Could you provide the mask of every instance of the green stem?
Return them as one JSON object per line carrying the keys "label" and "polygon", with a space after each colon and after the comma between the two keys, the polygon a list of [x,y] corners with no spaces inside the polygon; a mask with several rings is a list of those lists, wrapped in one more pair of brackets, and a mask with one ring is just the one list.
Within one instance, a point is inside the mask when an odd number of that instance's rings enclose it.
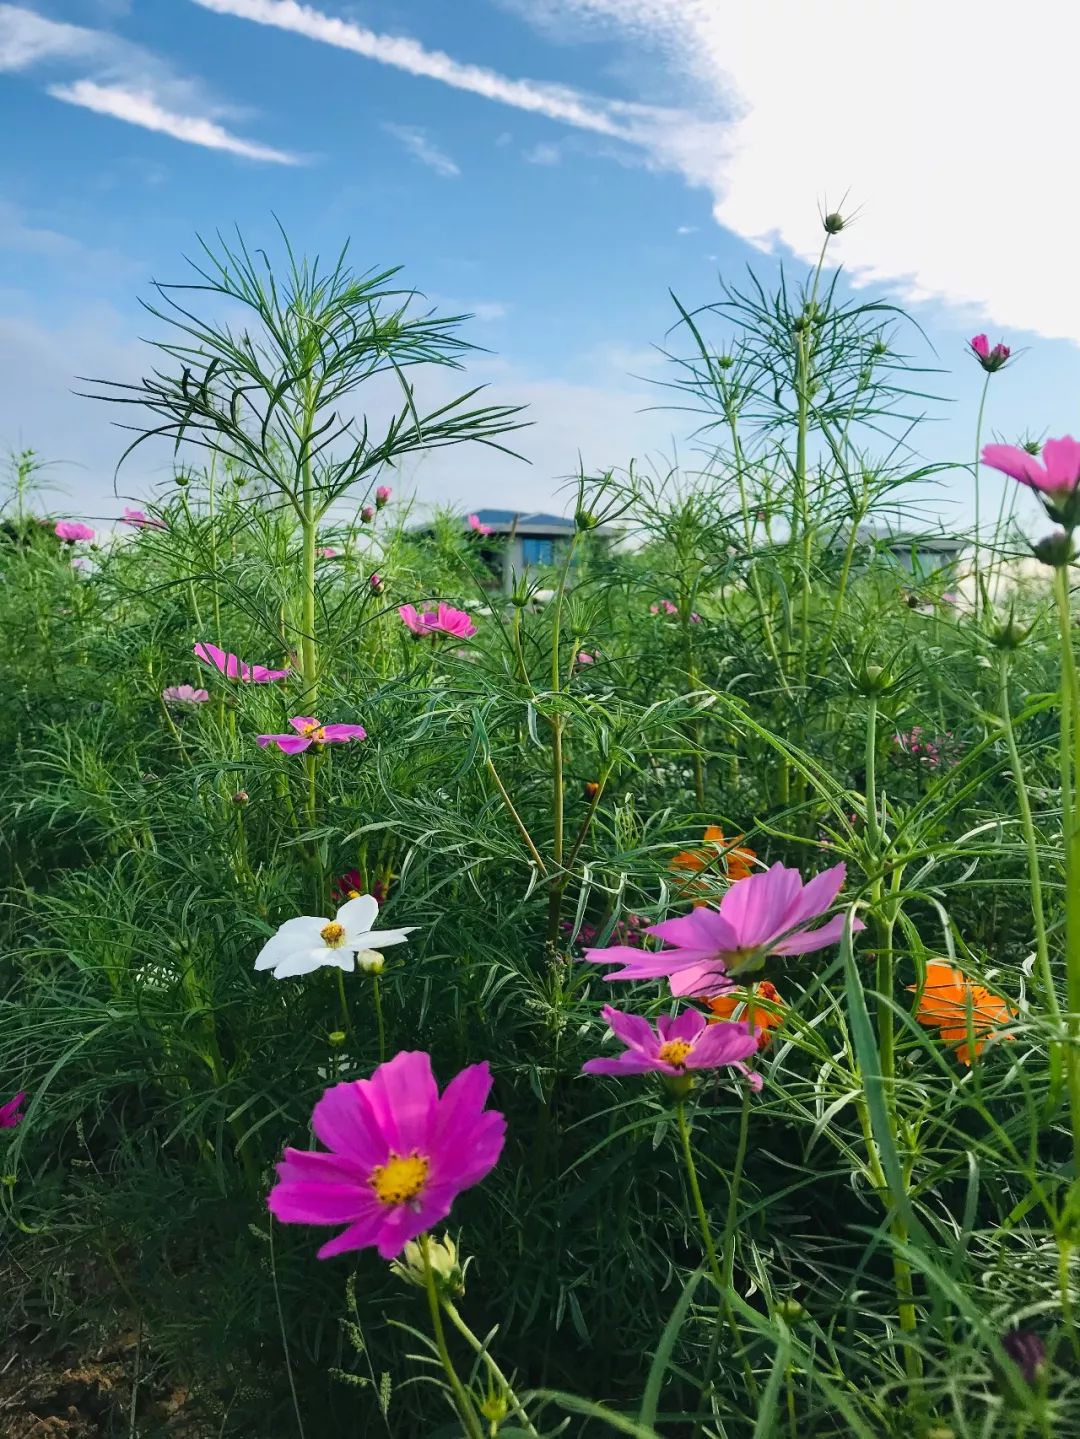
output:
{"label": "green stem", "polygon": [[[1009,652],[1001,651],[999,655],[999,705],[1016,793],[1027,857],[1035,934],[1036,953],[1045,1006],[1056,1031],[1060,1032],[1061,1014],[1050,962],[1037,840],[1023,766],[1016,739],[1012,717],[1009,687]],[[1060,1045],[1055,1043],[1051,1048],[1051,1090],[1056,1092],[1060,1083],[1061,1063]]]}
{"label": "green stem", "polygon": [[[552,717],[552,873],[549,889],[547,943],[553,954],[558,943],[562,896],[561,875],[564,845],[565,785],[563,748],[564,717],[557,711]],[[557,697],[562,687],[560,656],[561,623],[568,578],[580,533],[576,530],[567,549],[554,602],[552,644],[552,692]]]}
{"label": "green stem", "polygon": [[455,1305],[449,1299],[443,1298],[442,1305],[444,1312],[461,1335],[483,1361],[492,1377],[504,1393],[509,1404],[530,1439],[541,1439],[539,1434],[505,1375],[484,1344],[471,1330],[462,1318]]}
{"label": "green stem", "polygon": [[386,1059],[386,1038],[384,1018],[382,1004],[380,978],[378,974],[372,974],[373,998],[377,1026],[379,1061],[381,1065]]}
{"label": "green stem", "polygon": [[981,456],[981,436],[985,406],[991,373],[987,372],[984,381],[977,414],[975,442],[974,479],[975,536],[973,569],[975,582],[974,613],[977,621],[981,600],[980,577],[980,552],[981,546],[980,523],[980,478]]}
{"label": "green stem", "polygon": [[733,1280],[738,1200],[748,1143],[751,1096],[750,1085],[746,1084],[744,1089],[736,1154],[729,1182],[729,1200],[725,1224],[723,1277],[726,1286],[731,1287]]}
{"label": "green stem", "polygon": [[1054,571],[1054,586],[1060,630],[1062,677],[1060,766],[1061,774],[1063,831],[1065,836],[1066,877],[1065,881],[1067,1042],[1065,1049],[1066,1076],[1069,1095],[1073,1147],[1074,1187],[1080,1183],[1080,817],[1076,809],[1075,783],[1080,772],[1080,683],[1073,646],[1068,568],[1059,565]]}
{"label": "green stem", "polygon": [[687,1122],[684,1101],[679,1100],[676,1107],[679,1135],[691,1194],[709,1267],[717,1287],[722,1295],[725,1291],[725,1280],[718,1258],[709,1223],[707,1211],[704,1204],[692,1150],[689,1127]]}
{"label": "green stem", "polygon": [[472,1403],[455,1369],[447,1347],[440,1303],[430,1256],[430,1239],[426,1232],[420,1236],[420,1245],[423,1258],[425,1283],[436,1346],[454,1398],[457,1410],[469,1439],[484,1439],[481,1425]]}

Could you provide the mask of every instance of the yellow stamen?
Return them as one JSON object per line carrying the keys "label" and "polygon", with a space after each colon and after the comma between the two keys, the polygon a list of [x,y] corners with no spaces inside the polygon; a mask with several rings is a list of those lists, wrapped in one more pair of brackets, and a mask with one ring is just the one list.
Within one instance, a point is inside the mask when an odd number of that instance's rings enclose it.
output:
{"label": "yellow stamen", "polygon": [[324,738],[324,728],[320,723],[315,723],[302,726],[300,731],[303,737],[312,739],[317,742],[322,742]]}
{"label": "yellow stamen", "polygon": [[682,1067],[687,1057],[693,1049],[693,1045],[685,1041],[671,1040],[661,1046],[658,1052],[659,1059],[676,1067]]}
{"label": "yellow stamen", "polygon": [[355,889],[350,889],[347,893],[347,899],[352,900],[361,897],[360,892]]}
{"label": "yellow stamen", "polygon": [[320,934],[323,943],[330,948],[340,948],[345,938],[345,927],[337,922],[329,922],[321,929]]}
{"label": "yellow stamen", "polygon": [[387,1164],[373,1167],[369,1182],[381,1204],[388,1206],[399,1205],[415,1200],[426,1183],[429,1167],[429,1160],[414,1151],[410,1156],[402,1157],[391,1151]]}

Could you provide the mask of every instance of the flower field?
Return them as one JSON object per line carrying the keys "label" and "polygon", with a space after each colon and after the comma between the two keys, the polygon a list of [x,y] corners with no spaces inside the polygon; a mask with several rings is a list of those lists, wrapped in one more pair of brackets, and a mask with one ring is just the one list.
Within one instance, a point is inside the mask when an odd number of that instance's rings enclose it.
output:
{"label": "flower field", "polygon": [[[0,544],[0,623],[6,636],[0,771],[0,1278],[6,1298],[9,1378],[131,1335],[121,1402],[101,1402],[85,1430],[0,1380],[0,1434],[588,1439],[1009,1439],[1080,1434],[1080,720],[1072,534],[1080,522],[1080,445],[1068,436],[1018,448],[996,441],[993,399],[1017,357],[980,334],[964,359],[986,375],[969,456],[928,462],[914,420],[932,407],[933,376],[906,355],[919,338],[891,305],[841,296],[824,262],[840,217],[828,215],[821,265],[770,292],[752,280],[673,313],[665,391],[688,447],[681,470],[629,463],[569,482],[566,537],[552,558],[501,583],[504,539],[478,514],[419,515],[400,476],[411,456],[456,446],[463,477],[477,445],[513,452],[527,414],[488,391],[426,399],[469,355],[467,320],[438,315],[394,271],[364,272],[218,245],[186,284],[157,290],[143,381],[86,387],[116,411],[119,482],[143,459],[176,472],[114,520],[49,511],[35,453],[14,455]],[[1042,504],[1038,573],[1017,585],[1007,566],[1032,548],[1010,515],[982,508],[959,561],[921,563],[917,520],[899,548],[886,529],[919,486],[980,488],[991,470]]]}

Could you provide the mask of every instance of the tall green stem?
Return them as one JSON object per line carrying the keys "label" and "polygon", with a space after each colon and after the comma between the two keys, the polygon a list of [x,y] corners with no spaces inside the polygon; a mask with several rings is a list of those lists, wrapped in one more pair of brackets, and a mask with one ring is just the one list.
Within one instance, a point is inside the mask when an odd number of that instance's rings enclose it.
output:
{"label": "tall green stem", "polygon": [[425,1232],[419,1240],[423,1258],[425,1283],[433,1331],[437,1349],[453,1395],[458,1413],[469,1439],[484,1439],[481,1425],[473,1404],[462,1383],[453,1364],[446,1342],[440,1302],[430,1255],[430,1238]]}
{"label": "tall green stem", "polygon": [[[1056,1030],[1060,1031],[1061,1015],[1050,961],[1037,840],[1023,766],[1013,725],[1009,687],[1009,653],[1003,650],[999,655],[999,705],[1016,793],[1027,858],[1031,892],[1037,962],[1046,1010]],[[1056,1044],[1051,1047],[1051,1071],[1054,1090],[1060,1077],[1060,1049]]]}
{"label": "tall green stem", "polygon": [[[552,874],[549,886],[547,940],[549,948],[553,954],[558,943],[563,886],[560,882],[564,848],[564,821],[565,809],[563,741],[565,719],[556,706],[556,711],[552,716]],[[567,583],[580,532],[576,530],[567,549],[554,602],[552,644],[552,692],[556,699],[561,692],[562,678],[560,659],[561,625]]]}
{"label": "tall green stem", "polygon": [[489,1373],[504,1393],[508,1403],[530,1439],[541,1439],[539,1434],[505,1375],[487,1348],[468,1326],[453,1303],[444,1297],[442,1304],[444,1312],[461,1335],[485,1364]]}
{"label": "tall green stem", "polygon": [[986,372],[977,414],[975,438],[974,481],[975,536],[974,555],[974,569],[975,587],[974,608],[976,620],[978,618],[981,599],[980,579],[981,521],[980,482],[981,452],[981,436],[985,406],[990,378],[990,372]]}
{"label": "tall green stem", "polygon": [[1065,878],[1067,1044],[1065,1050],[1066,1074],[1070,1103],[1075,1185],[1080,1184],[1080,816],[1077,812],[1075,787],[1080,771],[1080,684],[1073,645],[1068,566],[1057,566],[1054,572],[1054,586],[1060,630],[1062,677],[1060,755],[1063,829],[1065,840],[1066,873]]}

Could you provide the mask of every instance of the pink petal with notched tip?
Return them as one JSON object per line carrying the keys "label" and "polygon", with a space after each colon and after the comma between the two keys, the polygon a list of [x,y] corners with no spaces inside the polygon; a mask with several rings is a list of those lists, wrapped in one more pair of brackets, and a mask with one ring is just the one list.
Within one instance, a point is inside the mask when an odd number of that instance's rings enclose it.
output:
{"label": "pink petal with notched tip", "polygon": [[424,1154],[438,1096],[429,1054],[419,1051],[403,1051],[376,1069],[370,1080],[362,1081],[375,1118],[394,1151],[401,1155],[408,1155],[414,1150]]}
{"label": "pink petal with notched tip", "polygon": [[311,747],[313,741],[308,737],[304,737],[297,735],[280,734],[276,735],[257,735],[257,743],[260,748],[265,748],[272,744],[277,746],[282,753],[289,755],[299,754]]}
{"label": "pink petal with notched tip", "polygon": [[[838,942],[843,934],[846,921],[845,915],[841,914],[833,917],[817,929],[808,929],[780,940],[770,946],[773,953],[785,955],[790,955],[810,953]],[[863,930],[866,926],[862,920],[854,917],[851,928],[853,933]]]}

